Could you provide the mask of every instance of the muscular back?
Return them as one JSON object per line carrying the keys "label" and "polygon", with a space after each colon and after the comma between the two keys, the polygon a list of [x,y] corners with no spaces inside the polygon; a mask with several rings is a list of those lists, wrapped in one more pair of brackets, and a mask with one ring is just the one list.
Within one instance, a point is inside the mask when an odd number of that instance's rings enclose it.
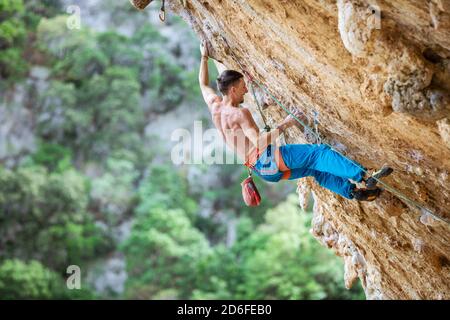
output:
{"label": "muscular back", "polygon": [[211,113],[213,122],[218,131],[221,133],[227,145],[243,160],[245,160],[248,153],[255,144],[251,141],[253,137],[257,137],[259,130],[247,108],[238,108],[224,105],[218,96],[217,99],[211,106]]}

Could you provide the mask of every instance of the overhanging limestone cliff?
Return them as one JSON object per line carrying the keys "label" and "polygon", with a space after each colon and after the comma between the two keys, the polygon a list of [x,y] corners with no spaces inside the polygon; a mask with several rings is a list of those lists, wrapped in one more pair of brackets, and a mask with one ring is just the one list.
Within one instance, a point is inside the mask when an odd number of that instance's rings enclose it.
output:
{"label": "overhanging limestone cliff", "polygon": [[[201,38],[209,41],[211,55],[229,68],[240,70],[242,66],[288,106],[295,106],[307,114],[316,111],[320,114],[320,133],[336,148],[367,167],[376,167],[388,162],[395,170],[395,174],[386,180],[389,184],[442,217],[450,218],[450,0],[444,0],[315,0],[280,1],[258,0],[172,0],[166,2],[170,10],[183,18]],[[450,299],[450,228],[446,223],[427,219],[419,210],[403,200],[387,192],[375,203],[360,203],[343,199],[320,187],[308,178],[299,183],[300,202],[305,205],[311,189],[315,202],[312,235],[345,259],[345,281],[348,288],[359,276],[368,299]],[[285,112],[274,104],[267,107],[264,111],[272,125],[286,116]],[[300,129],[292,129],[286,136],[287,143],[305,143],[305,136]]]}

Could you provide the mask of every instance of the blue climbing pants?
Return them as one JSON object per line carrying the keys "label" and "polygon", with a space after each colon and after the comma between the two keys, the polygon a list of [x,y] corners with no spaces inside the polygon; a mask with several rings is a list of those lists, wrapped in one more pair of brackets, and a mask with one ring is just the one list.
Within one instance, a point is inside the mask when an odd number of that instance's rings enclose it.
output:
{"label": "blue climbing pants", "polygon": [[[310,176],[314,177],[318,184],[348,199],[353,199],[352,192],[356,185],[348,180],[351,179],[356,182],[361,182],[364,176],[363,166],[359,167],[326,145],[312,144],[289,144],[284,146],[279,147],[280,154],[283,159],[284,163],[290,170],[289,180]],[[255,173],[266,181],[273,182],[277,182],[285,176],[284,172],[280,171],[275,160],[275,146],[269,145],[259,156],[253,168]]]}

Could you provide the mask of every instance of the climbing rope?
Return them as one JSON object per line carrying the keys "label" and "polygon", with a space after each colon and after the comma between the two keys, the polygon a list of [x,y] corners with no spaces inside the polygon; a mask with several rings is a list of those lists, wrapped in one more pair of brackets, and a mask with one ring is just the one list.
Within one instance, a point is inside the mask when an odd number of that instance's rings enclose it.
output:
{"label": "climbing rope", "polygon": [[270,132],[270,127],[268,126],[266,118],[263,112],[259,102],[256,96],[255,90],[254,89],[253,82],[250,82],[251,91],[256,104],[262,119],[264,124],[264,130],[268,132],[269,130]]}
{"label": "climbing rope", "polygon": [[[316,112],[314,121],[316,128],[316,132],[312,129],[306,124],[297,117],[290,111],[272,94],[269,91],[266,87],[253,78],[253,76],[248,72],[246,67],[241,63],[239,58],[235,54],[232,49],[227,40],[222,34],[220,34],[222,38],[226,44],[229,48],[229,54],[234,58],[235,62],[239,65],[241,69],[246,76],[249,81],[253,87],[253,82],[274,100],[280,107],[290,115],[307,130],[313,134],[320,143],[328,146],[332,150],[336,152],[342,156],[360,169],[368,175],[368,171],[362,166],[346,156],[329,144],[325,142],[323,142],[321,138],[317,128],[318,119],[318,113]],[[438,215],[431,210],[425,207],[425,206],[410,198],[398,190],[377,178],[373,177],[377,182],[384,186],[384,188],[411,205],[415,207],[420,210],[422,214],[427,214],[432,216],[436,219],[440,221],[444,222],[450,225],[450,219],[445,218]],[[254,96],[256,103],[258,104],[256,96]]]}
{"label": "climbing rope", "polygon": [[318,112],[314,110],[313,112],[314,118],[314,122],[313,120],[316,137],[316,140],[318,144],[322,144],[322,139],[319,132],[318,127],[319,122],[318,120],[319,114]]}

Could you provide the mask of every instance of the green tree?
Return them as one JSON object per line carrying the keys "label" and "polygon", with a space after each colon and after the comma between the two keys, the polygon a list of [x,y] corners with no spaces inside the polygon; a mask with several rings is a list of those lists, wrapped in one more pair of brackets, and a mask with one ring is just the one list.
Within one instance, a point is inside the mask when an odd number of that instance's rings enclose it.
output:
{"label": "green tree", "polygon": [[129,277],[127,281],[127,297],[132,298],[148,299],[169,298],[188,298],[194,288],[192,280],[197,262],[201,257],[209,252],[209,246],[207,241],[201,233],[193,227],[185,212],[181,209],[172,209],[154,208],[145,214],[140,214],[134,225],[129,239],[124,243],[123,247],[127,260],[127,268]]}
{"label": "green tree", "polygon": [[34,32],[38,26],[39,22],[42,18],[50,18],[62,13],[62,2],[59,0],[27,0],[25,4],[25,10],[24,19],[27,26],[27,30]]}
{"label": "green tree", "polygon": [[[180,105],[183,100],[201,102],[201,96],[198,84],[198,70],[195,68],[189,68],[183,64],[183,59],[177,50],[170,50],[167,44],[171,39],[163,37],[153,25],[146,23],[134,33],[130,40],[130,45],[137,51],[141,52],[138,64],[139,68],[139,79],[142,87],[142,91],[148,93],[148,100],[151,101],[151,108],[153,112],[160,113],[165,113],[174,109]],[[189,53],[198,55],[198,46],[197,45],[194,52]],[[194,41],[192,34],[189,34],[191,41]]]}
{"label": "green tree", "polygon": [[38,150],[31,156],[33,164],[45,166],[49,172],[54,172],[61,173],[68,170],[72,167],[72,152],[67,148],[58,144],[44,143],[40,142]]}
{"label": "green tree", "polygon": [[172,57],[163,55],[161,55],[154,58],[152,69],[152,72],[148,74],[146,78],[144,78],[144,87],[150,88],[150,99],[158,102],[155,104],[156,112],[165,113],[176,108],[183,100],[185,91],[190,90],[184,86],[184,78],[185,74],[181,66],[173,63]]}
{"label": "green tree", "polygon": [[48,87],[39,97],[39,108],[41,112],[37,120],[37,131],[40,136],[55,143],[68,146],[84,159],[91,159],[104,160],[115,150],[123,148],[138,152],[141,141],[140,135],[144,126],[144,118],[142,110],[139,106],[139,85],[136,80],[136,76],[132,70],[119,67],[110,67],[103,75],[95,75],[91,78],[83,82],[81,90],[77,90],[73,83],[57,81],[51,81]]}
{"label": "green tree", "polygon": [[48,87],[39,95],[37,103],[37,108],[39,112],[37,119],[37,126],[36,131],[39,136],[46,140],[61,144],[65,144],[68,141],[77,139],[78,127],[86,127],[89,119],[76,109],[76,88],[72,83],[68,83],[54,80],[49,82]]}
{"label": "green tree", "polygon": [[99,48],[97,44],[95,34],[90,29],[82,28],[79,30],[70,30],[66,25],[68,16],[63,15],[48,19],[42,19],[37,28],[36,39],[37,37],[36,48],[41,50],[48,55],[48,62],[52,67],[53,75],[61,79],[75,83],[77,86],[84,80],[96,74],[101,74],[108,65],[108,59]]}
{"label": "green tree", "polygon": [[79,132],[79,147],[83,150],[90,152],[91,156],[105,159],[113,150],[125,148],[126,149],[133,149],[141,144],[141,139],[140,134],[144,128],[144,117],[142,109],[139,104],[139,83],[137,82],[135,73],[130,69],[119,67],[109,67],[103,75],[95,75],[83,84],[77,100],[78,102],[79,111],[89,118],[89,124]]}
{"label": "green tree", "polygon": [[80,264],[84,261],[107,249],[109,245],[108,239],[93,222],[91,217],[86,213],[87,197],[86,182],[79,174],[72,170],[66,171],[61,174],[56,173],[50,174],[42,167],[19,168],[15,171],[0,168],[0,245],[3,249],[0,253],[0,258],[17,257],[23,259],[35,259],[41,261],[53,269],[61,271],[70,264]]}
{"label": "green tree", "polygon": [[197,264],[194,277],[195,289],[192,293],[190,299],[197,299],[202,300],[206,299],[211,300],[228,300],[237,298],[237,289],[242,283],[244,279],[242,267],[240,265],[238,255],[232,248],[228,248],[222,244],[215,246],[209,254],[202,257]]}
{"label": "green tree", "polygon": [[131,69],[137,74],[139,71],[139,67],[141,62],[144,58],[143,48],[139,48],[132,45],[130,38],[124,36],[112,31],[107,31],[109,32],[104,32],[97,35],[96,40],[99,48],[108,59],[109,61],[109,65],[119,66]]}
{"label": "green tree", "polygon": [[248,217],[241,217],[238,227],[238,238],[233,247],[226,249],[220,246],[216,248],[199,262],[195,279],[196,287],[193,297],[201,299],[348,299],[360,299],[364,297],[360,287],[348,292],[344,287],[342,262],[330,251],[322,247],[308,232],[311,213],[301,212],[297,204],[297,198],[292,195],[287,200],[276,207],[267,211],[264,223],[258,226],[255,231],[254,222]]}
{"label": "green tree", "polygon": [[39,17],[43,17],[48,18],[56,15],[61,12],[63,8],[63,4],[62,1],[58,0],[27,0],[25,6],[26,6],[26,10],[31,12],[38,16]]}
{"label": "green tree", "polygon": [[189,197],[187,181],[169,166],[163,165],[154,165],[142,180],[138,190],[138,202],[135,209],[136,217],[130,237],[123,244],[122,249],[125,253],[129,278],[127,282],[127,296],[135,298],[187,298],[195,288],[194,281],[196,266],[202,256],[207,255],[210,249],[208,242],[202,233],[193,226],[192,221],[195,217],[197,208],[194,200]]}
{"label": "green tree", "polygon": [[183,210],[191,220],[195,220],[195,215],[197,211],[197,206],[195,200],[188,195],[189,187],[188,181],[170,166],[166,165],[153,165],[141,182],[138,191],[138,204],[136,208],[136,214],[146,214],[154,208],[177,209],[179,208]]}
{"label": "green tree", "polygon": [[28,66],[23,56],[24,41],[26,37],[26,27],[23,18],[25,8],[22,0],[17,0],[13,1],[9,0],[0,0],[0,80],[9,78],[16,79],[21,78],[26,73]]}
{"label": "green tree", "polygon": [[0,295],[1,299],[9,300],[10,299],[48,299],[57,298],[60,294],[63,281],[56,273],[46,268],[39,261],[32,261],[28,263],[15,259],[13,260],[5,260],[0,266]]}
{"label": "green tree", "polygon": [[57,273],[47,268],[39,261],[33,260],[26,262],[16,259],[2,261],[0,265],[0,299],[6,300],[15,299],[91,299],[96,297],[91,289],[87,287],[74,290],[69,290],[64,279]]}
{"label": "green tree", "polygon": [[139,175],[132,162],[124,159],[108,158],[105,168],[105,173],[91,182],[91,186],[90,195],[91,199],[90,204],[91,209],[100,212],[103,218],[110,226],[114,226],[124,218],[127,212],[131,210],[134,203],[135,193],[135,189],[134,185]]}
{"label": "green tree", "polygon": [[[302,213],[297,204],[297,198],[293,194],[285,202],[268,211],[266,215],[266,223],[259,227],[254,237],[250,237],[248,241],[260,241],[261,236],[265,237],[265,241],[253,253],[245,262],[245,287],[240,288],[244,298],[255,299],[311,299],[342,298],[346,296],[332,296],[337,293],[328,289],[334,287],[340,288],[339,292],[344,292],[343,269],[342,263],[336,258],[332,252],[322,247],[309,233],[311,213]],[[340,264],[340,268],[335,267]]]}

